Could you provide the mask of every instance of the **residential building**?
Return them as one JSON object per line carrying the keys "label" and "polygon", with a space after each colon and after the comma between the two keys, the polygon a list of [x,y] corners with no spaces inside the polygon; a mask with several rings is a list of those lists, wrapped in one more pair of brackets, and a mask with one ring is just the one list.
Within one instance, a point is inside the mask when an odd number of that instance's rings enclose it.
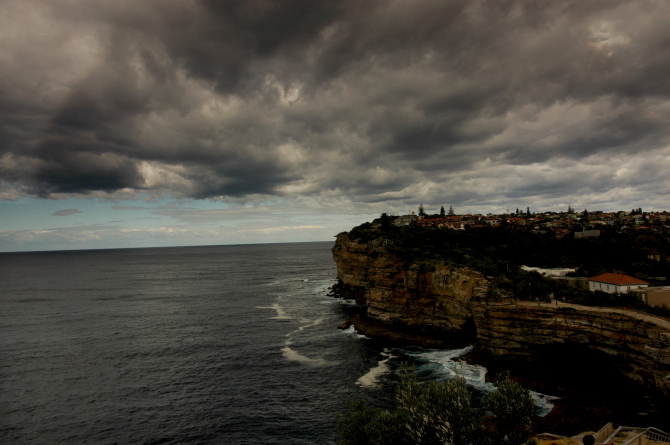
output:
{"label": "residential building", "polygon": [[648,287],[649,283],[627,275],[612,273],[606,273],[589,279],[589,290],[593,291],[600,290],[609,293],[626,293],[630,290]]}
{"label": "residential building", "polygon": [[545,269],[537,267],[529,267],[524,265],[520,268],[525,271],[534,271],[544,276],[551,277],[555,277],[564,276],[569,273],[573,273],[577,270],[573,268],[555,268]]}
{"label": "residential building", "polygon": [[634,289],[630,291],[633,294],[637,295],[641,298],[643,302],[652,306],[660,306],[665,305],[670,307],[670,286],[664,286],[660,287],[650,287],[638,289]]}
{"label": "residential building", "polygon": [[399,226],[408,226],[412,224],[412,222],[417,222],[418,218],[415,214],[411,214],[409,215],[403,215],[396,217],[394,221],[393,222],[394,225]]}

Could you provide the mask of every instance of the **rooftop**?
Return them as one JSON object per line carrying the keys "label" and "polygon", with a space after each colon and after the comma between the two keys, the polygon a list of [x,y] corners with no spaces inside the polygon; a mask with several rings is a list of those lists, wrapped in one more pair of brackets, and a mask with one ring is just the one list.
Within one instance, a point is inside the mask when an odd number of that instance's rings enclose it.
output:
{"label": "rooftop", "polygon": [[589,278],[590,281],[596,281],[610,284],[621,285],[650,284],[647,282],[643,281],[636,278],[621,274],[610,273],[606,273],[595,277]]}

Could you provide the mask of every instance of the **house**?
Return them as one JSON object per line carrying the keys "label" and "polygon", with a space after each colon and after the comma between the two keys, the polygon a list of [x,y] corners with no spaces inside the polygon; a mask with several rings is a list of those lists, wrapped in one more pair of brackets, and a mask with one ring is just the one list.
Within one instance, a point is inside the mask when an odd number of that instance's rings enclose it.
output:
{"label": "house", "polygon": [[417,224],[420,227],[425,227],[423,228],[432,227],[436,227],[440,225],[441,224],[446,223],[446,218],[423,218],[418,221]]}
{"label": "house", "polygon": [[573,273],[577,270],[573,268],[557,268],[545,269],[537,267],[530,267],[523,265],[521,269],[528,272],[533,271],[537,272],[541,275],[551,277],[565,276],[569,273]]}
{"label": "house", "polygon": [[446,228],[458,230],[465,230],[465,226],[463,222],[455,221],[445,221],[447,222],[440,223],[438,224],[438,228]]}
{"label": "house", "polygon": [[600,290],[609,293],[625,293],[632,289],[636,289],[648,287],[649,283],[627,275],[612,273],[606,273],[589,279],[589,290],[591,291]]}
{"label": "house", "polygon": [[638,289],[634,289],[629,292],[636,295],[637,295],[641,298],[643,302],[652,306],[660,306],[665,305],[670,307],[670,286],[663,286],[661,287],[650,287]]}
{"label": "house", "polygon": [[409,214],[411,215],[404,215],[396,217],[393,223],[396,226],[408,226],[412,224],[414,222],[418,220],[417,216],[413,214]]}

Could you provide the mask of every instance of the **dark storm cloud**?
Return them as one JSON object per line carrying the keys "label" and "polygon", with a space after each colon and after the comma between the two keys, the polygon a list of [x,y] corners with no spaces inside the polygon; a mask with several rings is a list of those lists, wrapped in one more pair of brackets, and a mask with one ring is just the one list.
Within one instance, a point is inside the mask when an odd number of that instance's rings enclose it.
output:
{"label": "dark storm cloud", "polygon": [[[422,196],[425,203],[449,197],[453,202],[539,196],[547,192],[572,193],[569,168],[585,159],[593,172],[580,185],[596,192],[618,181],[598,179],[597,165],[607,165],[613,158],[654,151],[666,160],[670,112],[670,48],[669,5],[661,1],[374,1],[211,1],[189,2],[147,0],[139,2],[37,2],[39,14],[28,14],[18,1],[5,6],[10,35],[23,36],[18,26],[42,26],[45,35],[6,41],[12,58],[0,72],[0,178],[9,187],[31,195],[88,194],[135,191],[193,198],[314,195],[347,196],[362,202],[408,201]],[[515,166],[551,167],[565,181],[545,175],[512,176]]]}

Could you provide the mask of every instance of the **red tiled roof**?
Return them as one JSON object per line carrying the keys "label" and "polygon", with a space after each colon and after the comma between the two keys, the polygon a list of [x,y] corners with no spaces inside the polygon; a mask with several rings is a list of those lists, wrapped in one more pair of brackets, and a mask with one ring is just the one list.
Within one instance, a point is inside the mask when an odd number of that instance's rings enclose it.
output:
{"label": "red tiled roof", "polygon": [[589,278],[590,281],[596,281],[610,284],[621,285],[650,284],[647,282],[643,281],[636,278],[621,274],[610,273],[606,273],[595,277]]}

